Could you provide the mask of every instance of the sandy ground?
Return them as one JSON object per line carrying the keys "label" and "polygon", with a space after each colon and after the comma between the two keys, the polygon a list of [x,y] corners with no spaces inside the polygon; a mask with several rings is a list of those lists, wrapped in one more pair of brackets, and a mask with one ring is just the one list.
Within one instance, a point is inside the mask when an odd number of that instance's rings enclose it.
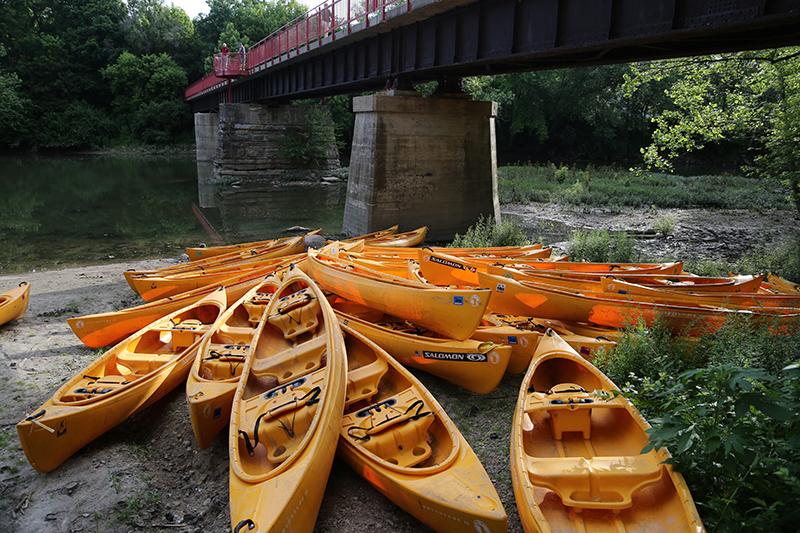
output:
{"label": "sandy ground", "polygon": [[[0,532],[190,531],[203,532],[230,531],[228,508],[228,458],[226,438],[220,435],[206,451],[196,445],[188,415],[184,390],[180,387],[160,402],[97,439],[49,474],[39,474],[29,466],[21,449],[14,425],[41,405],[62,382],[82,369],[100,353],[84,346],[70,330],[66,317],[121,309],[141,303],[124,281],[124,270],[156,268],[181,261],[177,258],[0,276],[0,290],[7,290],[24,280],[32,284],[30,306],[25,316],[0,328]],[[570,212],[548,205],[504,206],[504,212],[522,217],[529,226],[555,221],[575,227],[605,227],[640,231],[646,237],[665,216],[673,221],[671,238],[643,238],[654,250],[679,256],[698,249],[717,257],[735,256],[766,240],[779,240],[800,227],[800,221],[794,212],[767,213],[674,211],[632,211],[620,214],[597,212]],[[493,394],[478,396],[421,372],[414,372],[437,397],[473,446],[495,484],[509,516],[509,531],[521,532],[515,506],[508,463],[510,420],[521,377],[508,375]],[[329,479],[317,524],[318,532],[429,531],[426,527],[395,506],[337,459]]]}

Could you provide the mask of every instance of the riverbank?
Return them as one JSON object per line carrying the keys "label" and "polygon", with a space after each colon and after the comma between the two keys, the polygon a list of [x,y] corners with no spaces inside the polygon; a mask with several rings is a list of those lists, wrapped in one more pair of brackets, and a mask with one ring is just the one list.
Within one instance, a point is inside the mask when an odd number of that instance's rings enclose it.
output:
{"label": "riverbank", "polygon": [[[180,387],[160,402],[92,442],[50,474],[36,473],[28,464],[19,445],[15,424],[42,404],[62,382],[86,366],[99,352],[83,346],[66,323],[67,317],[116,310],[142,303],[124,281],[124,270],[158,268],[186,260],[177,255],[172,258],[127,262],[0,276],[0,289],[5,290],[23,281],[31,282],[31,301],[25,317],[0,327],[0,429],[0,531],[116,532],[169,530],[206,532],[229,531],[227,439],[221,434],[206,451],[197,448],[188,415],[184,390]],[[506,214],[520,216],[525,225],[553,221],[579,228],[625,229],[643,233],[642,244],[664,247],[665,252],[682,257],[692,246],[726,256],[789,236],[800,224],[795,213],[709,212],[694,210],[632,210],[617,214],[600,210],[570,211],[551,204],[503,205]],[[434,377],[415,371],[452,417],[478,455],[493,481],[509,516],[509,531],[517,533],[522,530],[517,516],[508,464],[510,422],[521,376],[507,376],[496,390],[485,396],[473,394]],[[373,531],[378,528],[400,532],[428,531],[424,526],[395,506],[337,459],[328,483],[316,531],[337,533]],[[657,221],[672,216],[673,228],[668,236],[647,236]]]}

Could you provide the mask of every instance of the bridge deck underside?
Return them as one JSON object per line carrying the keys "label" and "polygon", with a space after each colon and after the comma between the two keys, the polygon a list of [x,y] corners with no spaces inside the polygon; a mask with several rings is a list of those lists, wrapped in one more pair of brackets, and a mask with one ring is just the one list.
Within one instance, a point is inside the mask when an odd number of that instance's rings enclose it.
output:
{"label": "bridge deck underside", "polygon": [[[378,24],[366,31],[340,38],[313,51],[290,57],[258,73],[234,82],[231,88],[232,102],[265,102],[382,89],[390,80],[418,81],[569,67],[575,67],[785,46],[800,44],[800,0],[580,0],[481,0],[425,19],[404,24],[402,15],[390,23]],[[189,100],[195,113],[215,108],[229,97],[226,89]]]}

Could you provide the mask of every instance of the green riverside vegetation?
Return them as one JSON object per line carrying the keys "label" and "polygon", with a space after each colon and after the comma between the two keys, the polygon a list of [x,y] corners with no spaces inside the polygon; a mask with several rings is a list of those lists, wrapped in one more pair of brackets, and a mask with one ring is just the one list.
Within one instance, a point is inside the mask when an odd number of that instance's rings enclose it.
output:
{"label": "green riverside vegetation", "polygon": [[[660,323],[647,327],[640,324],[626,330],[614,351],[600,354],[592,362],[612,379],[652,425],[648,447],[666,447],[672,455],[671,463],[686,478],[707,531],[794,531],[800,517],[800,387],[800,333],[778,334],[776,329],[741,317],[727,322],[720,330],[692,338],[675,337]],[[793,209],[783,188],[762,181],[730,176],[685,178],[588,168],[576,171],[567,167],[525,165],[500,168],[499,191],[503,202],[559,202],[567,208],[595,205],[682,207],[693,206],[757,210],[767,207]],[[759,250],[729,265],[717,260],[686,261],[686,270],[701,275],[726,275],[730,271],[746,273],[769,271],[796,282],[800,281],[800,232],[784,244]],[[632,238],[622,231],[574,231],[567,251],[573,260],[604,262],[656,262],[635,252]],[[495,225],[493,219],[483,219],[454,241],[453,246],[488,246],[528,244],[531,239],[511,221]],[[607,192],[616,186],[615,201]],[[666,221],[662,233],[670,231]]]}

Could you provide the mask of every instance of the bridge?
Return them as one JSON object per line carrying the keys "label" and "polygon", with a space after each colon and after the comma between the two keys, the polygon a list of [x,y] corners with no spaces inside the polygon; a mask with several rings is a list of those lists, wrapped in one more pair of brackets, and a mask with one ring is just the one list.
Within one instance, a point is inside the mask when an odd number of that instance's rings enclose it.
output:
{"label": "bridge", "polygon": [[[402,186],[415,190],[410,196],[442,197],[454,193],[462,201],[465,189],[491,195],[493,190],[467,178],[455,190],[439,187],[445,178],[428,180],[429,187],[418,188],[420,177],[438,173],[424,165],[407,169],[408,152],[375,162],[374,153],[386,147],[380,143],[420,145],[415,133],[401,138],[379,134],[387,128],[386,117],[393,117],[388,129],[398,131],[406,126],[398,115],[411,113],[418,134],[423,124],[431,132],[425,143],[445,135],[449,146],[423,145],[431,150],[482,151],[465,138],[459,148],[453,138],[458,130],[487,136],[480,143],[494,141],[494,110],[456,97],[460,77],[626,62],[787,46],[800,44],[800,0],[329,0],[249,48],[244,55],[215,56],[215,73],[198,81],[185,90],[185,99],[196,115],[224,109],[226,104],[263,104],[272,106],[296,99],[389,89],[374,96],[354,99],[357,137],[360,119],[367,128],[354,142],[354,156],[358,156],[360,144],[372,160],[365,162],[367,176],[361,177],[357,161],[351,165],[352,193],[362,196],[350,213],[358,212],[356,224],[349,227],[345,210],[345,230],[364,233],[383,226],[385,221],[375,211],[398,217],[412,203],[376,198],[376,183],[386,180],[374,172],[409,175]],[[411,83],[438,80],[441,92],[454,98],[426,104],[418,97],[411,105],[399,101],[414,97]],[[493,149],[482,162],[457,163],[458,172],[496,173]],[[461,213],[457,222],[438,233],[444,238],[476,215]],[[500,215],[496,200],[477,209],[482,213]],[[450,119],[433,121],[425,115],[442,115],[442,106],[449,107]],[[450,169],[459,155],[442,163]],[[384,96],[394,96],[398,107],[393,107]],[[442,202],[432,201],[433,211],[439,210]],[[421,215],[431,214],[431,206],[421,209]],[[444,124],[459,116],[457,126]],[[408,226],[418,223],[405,217]]]}

